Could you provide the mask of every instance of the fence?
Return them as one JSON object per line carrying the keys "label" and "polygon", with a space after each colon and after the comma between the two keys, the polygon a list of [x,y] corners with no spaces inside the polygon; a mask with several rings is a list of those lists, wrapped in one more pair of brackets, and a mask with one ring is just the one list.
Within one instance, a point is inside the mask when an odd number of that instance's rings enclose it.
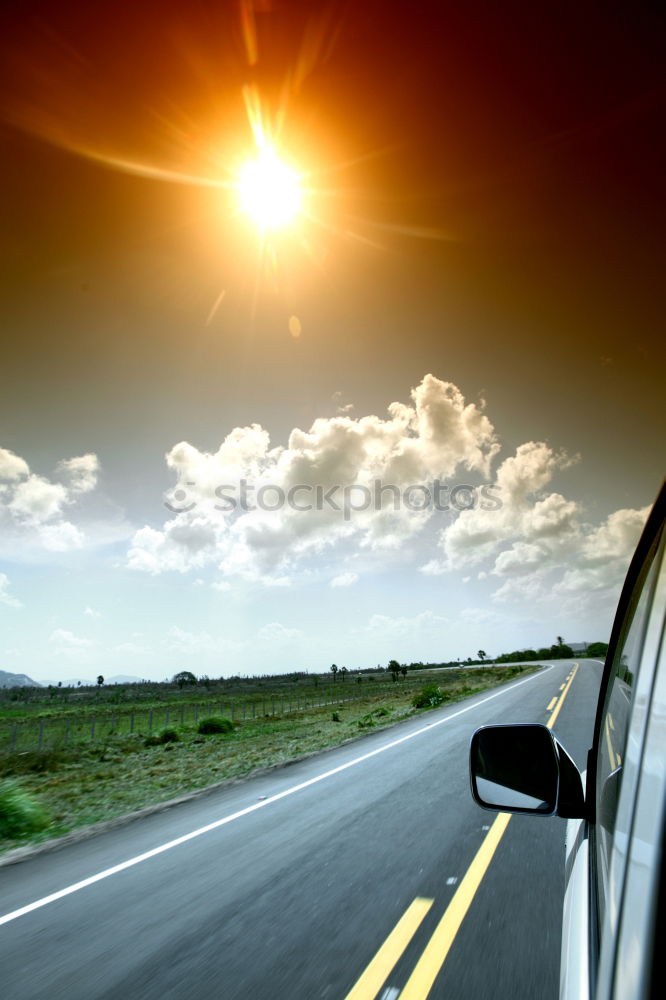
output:
{"label": "fence", "polygon": [[148,734],[169,726],[197,725],[200,719],[215,715],[224,716],[234,721],[249,721],[355,702],[385,692],[400,690],[414,685],[402,681],[397,684],[378,684],[358,686],[341,683],[326,689],[314,688],[307,692],[280,693],[243,699],[228,699],[196,703],[192,702],[134,710],[111,709],[75,715],[50,716],[40,719],[31,719],[10,724],[0,724],[0,752],[26,752],[54,747],[67,747],[84,742],[99,743],[114,735]]}

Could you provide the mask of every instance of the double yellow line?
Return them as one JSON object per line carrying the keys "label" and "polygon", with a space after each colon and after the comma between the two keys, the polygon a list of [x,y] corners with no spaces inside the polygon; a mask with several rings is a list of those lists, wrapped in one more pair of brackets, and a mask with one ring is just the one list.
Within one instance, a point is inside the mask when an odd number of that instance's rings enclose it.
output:
{"label": "double yellow line", "polygon": [[[426,1000],[438,975],[511,818],[509,813],[500,813],[494,821],[424,950],[403,990],[398,1000]],[[386,981],[434,903],[433,899],[417,897],[410,905],[344,1000],[373,1000]],[[575,664],[557,698],[552,699],[547,710],[553,710],[546,724],[552,730],[578,669],[579,664]]]}

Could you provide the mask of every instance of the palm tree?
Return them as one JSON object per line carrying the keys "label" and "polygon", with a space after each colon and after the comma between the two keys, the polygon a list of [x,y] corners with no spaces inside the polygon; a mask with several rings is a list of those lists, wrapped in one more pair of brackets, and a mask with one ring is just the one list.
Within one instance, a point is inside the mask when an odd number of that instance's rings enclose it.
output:
{"label": "palm tree", "polygon": [[338,668],[336,664],[332,664],[330,668],[331,671],[333,675],[333,680],[335,684],[336,677],[337,671],[338,673]]}
{"label": "palm tree", "polygon": [[479,659],[483,662],[485,659],[487,655],[485,651],[481,649],[480,649],[477,654]]}

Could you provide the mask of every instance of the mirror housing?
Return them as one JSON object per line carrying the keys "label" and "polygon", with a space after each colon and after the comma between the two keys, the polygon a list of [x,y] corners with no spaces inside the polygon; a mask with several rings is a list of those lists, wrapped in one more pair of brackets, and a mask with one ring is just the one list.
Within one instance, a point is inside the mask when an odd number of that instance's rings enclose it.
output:
{"label": "mirror housing", "polygon": [[474,733],[470,747],[470,775],[472,795],[477,804],[486,809],[545,816],[556,815],[565,818],[583,818],[585,814],[585,798],[581,776],[575,764],[565,749],[546,726],[535,724],[490,726],[482,727]]}

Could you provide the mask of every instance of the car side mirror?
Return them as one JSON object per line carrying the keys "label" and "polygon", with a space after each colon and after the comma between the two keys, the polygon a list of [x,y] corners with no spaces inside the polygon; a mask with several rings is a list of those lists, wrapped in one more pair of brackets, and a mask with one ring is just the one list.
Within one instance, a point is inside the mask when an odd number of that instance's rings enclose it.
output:
{"label": "car side mirror", "polygon": [[472,796],[479,805],[488,809],[548,816],[554,814],[567,818],[582,818],[585,814],[584,792],[580,773],[568,753],[546,726],[534,724],[492,726],[482,727],[473,734],[470,749],[470,773]]}

